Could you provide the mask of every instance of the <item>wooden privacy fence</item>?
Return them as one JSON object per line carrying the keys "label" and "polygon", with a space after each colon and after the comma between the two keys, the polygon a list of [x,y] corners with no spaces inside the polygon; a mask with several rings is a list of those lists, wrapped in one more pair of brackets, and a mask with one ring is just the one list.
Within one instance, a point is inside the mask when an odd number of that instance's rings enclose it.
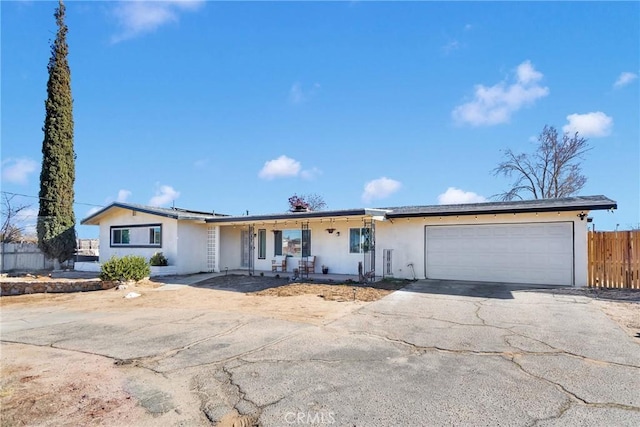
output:
{"label": "wooden privacy fence", "polygon": [[592,287],[640,289],[640,230],[630,231],[600,232],[588,231],[588,285]]}

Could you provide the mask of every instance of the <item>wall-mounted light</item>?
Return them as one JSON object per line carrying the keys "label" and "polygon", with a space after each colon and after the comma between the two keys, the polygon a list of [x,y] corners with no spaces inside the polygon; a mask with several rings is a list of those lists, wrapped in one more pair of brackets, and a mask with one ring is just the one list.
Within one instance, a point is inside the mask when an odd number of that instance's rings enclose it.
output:
{"label": "wall-mounted light", "polygon": [[582,222],[587,216],[587,214],[583,212],[581,212],[581,213],[577,215],[580,219]]}
{"label": "wall-mounted light", "polygon": [[326,230],[329,234],[333,234],[335,230],[335,228],[327,228]]}

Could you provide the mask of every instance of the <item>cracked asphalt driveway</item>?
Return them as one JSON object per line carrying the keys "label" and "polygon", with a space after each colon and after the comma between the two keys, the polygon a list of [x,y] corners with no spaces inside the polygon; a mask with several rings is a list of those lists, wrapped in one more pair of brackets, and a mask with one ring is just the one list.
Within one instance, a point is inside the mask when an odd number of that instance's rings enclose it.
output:
{"label": "cracked asphalt driveway", "polygon": [[[607,317],[591,298],[549,290],[514,286],[432,281],[419,281],[376,302],[365,304],[322,301],[326,304],[354,304],[339,317],[311,323],[269,315],[268,306],[259,312],[228,311],[223,304],[217,309],[181,305],[179,289],[174,291],[175,303],[172,307],[80,310],[54,306],[8,305],[1,310],[3,370],[9,356],[21,357],[23,350],[56,352],[59,357],[50,359],[54,369],[65,359],[84,357],[110,361],[117,375],[111,378],[142,411],[129,412],[129,418],[102,418],[102,424],[169,425],[204,425],[237,421],[238,425],[333,425],[348,426],[507,425],[514,426],[581,425],[640,425],[640,340],[633,338]],[[226,294],[213,290],[209,297],[224,298]]]}

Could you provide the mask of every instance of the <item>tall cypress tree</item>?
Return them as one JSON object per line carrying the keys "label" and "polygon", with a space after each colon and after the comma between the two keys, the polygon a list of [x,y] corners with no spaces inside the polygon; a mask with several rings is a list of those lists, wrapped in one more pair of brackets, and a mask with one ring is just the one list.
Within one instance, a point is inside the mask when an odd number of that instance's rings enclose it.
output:
{"label": "tall cypress tree", "polygon": [[65,6],[62,0],[59,0],[59,4],[54,14],[58,29],[55,41],[51,47],[51,55],[48,66],[47,98],[45,102],[46,114],[43,130],[44,138],[42,147],[43,159],[40,180],[40,202],[37,229],[39,247],[49,257],[54,259],[57,269],[59,264],[71,258],[76,248],[75,217],[73,209],[74,199],[75,164],[74,141],[74,124],[73,119],[70,69],[67,58],[68,48],[66,37],[68,29],[65,23]]}

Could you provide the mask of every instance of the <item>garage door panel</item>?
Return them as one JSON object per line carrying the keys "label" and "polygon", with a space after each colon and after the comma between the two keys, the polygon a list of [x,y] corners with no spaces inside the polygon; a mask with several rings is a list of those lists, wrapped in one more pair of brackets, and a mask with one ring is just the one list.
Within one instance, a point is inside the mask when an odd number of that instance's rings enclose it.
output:
{"label": "garage door panel", "polygon": [[492,281],[541,284],[568,285],[573,284],[573,224],[569,222],[550,223],[427,226],[425,232],[427,277],[437,279]]}

